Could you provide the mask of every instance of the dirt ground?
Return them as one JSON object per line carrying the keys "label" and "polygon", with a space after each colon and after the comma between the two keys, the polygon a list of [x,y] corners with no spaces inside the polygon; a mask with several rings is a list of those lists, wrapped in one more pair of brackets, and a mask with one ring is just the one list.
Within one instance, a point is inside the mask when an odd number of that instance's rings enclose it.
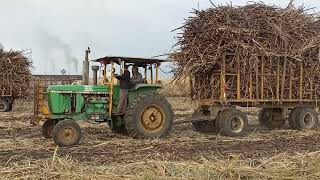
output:
{"label": "dirt ground", "polygon": [[[318,151],[320,148],[320,133],[317,131],[294,131],[287,129],[271,131],[260,129],[257,125],[257,109],[250,110],[246,109],[249,113],[250,125],[250,133],[248,137],[236,138],[225,137],[215,134],[203,134],[193,131],[191,124],[183,124],[175,125],[171,134],[166,139],[148,140],[136,140],[126,136],[111,133],[106,124],[92,125],[85,122],[80,123],[85,133],[80,145],[74,147],[64,148],[58,148],[58,157],[71,157],[76,160],[83,163],[97,165],[127,163],[133,163],[139,161],[159,160],[166,161],[175,161],[179,162],[192,161],[201,163],[204,160],[210,160],[218,158],[223,159],[229,159],[236,155],[242,158],[259,159],[266,158],[283,153],[295,155],[301,153]],[[0,166],[5,166],[10,163],[16,162],[27,159],[35,159],[33,160],[52,158],[56,146],[53,141],[44,139],[41,134],[41,126],[34,126],[28,123],[32,114],[32,103],[24,103],[18,103],[11,113],[0,113]],[[177,118],[181,118],[189,116],[192,112],[195,105],[189,102],[184,102],[184,98],[170,98]]]}

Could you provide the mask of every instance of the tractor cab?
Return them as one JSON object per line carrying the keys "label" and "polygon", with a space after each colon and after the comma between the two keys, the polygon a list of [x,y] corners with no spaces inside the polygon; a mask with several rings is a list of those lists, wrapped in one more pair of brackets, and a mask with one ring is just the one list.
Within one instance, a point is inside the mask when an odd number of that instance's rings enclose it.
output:
{"label": "tractor cab", "polygon": [[[34,96],[39,98],[35,100],[35,121],[43,120],[43,134],[45,138],[53,138],[56,144],[63,146],[70,146],[79,143],[82,133],[77,121],[86,121],[90,123],[107,123],[112,131],[112,132],[126,134],[134,138],[157,138],[166,136],[169,132],[172,126],[173,120],[173,114],[172,109],[166,98],[159,94],[158,91],[161,87],[159,76],[159,67],[164,60],[148,58],[121,57],[115,56],[108,56],[101,58],[85,62],[83,72],[84,76],[83,84],[79,85],[57,85],[49,86],[47,92]],[[115,77],[116,74],[120,74],[124,72],[124,66],[134,67],[138,67],[140,71],[143,71],[143,81],[131,85],[128,91],[127,103],[124,115],[116,115],[115,112],[119,103],[119,96],[120,88]],[[93,76],[92,84],[86,77],[89,78],[89,62],[100,63],[100,66],[92,66]],[[41,82],[35,87],[39,88],[34,92],[41,92]],[[86,52],[86,58],[88,61],[88,55]]]}

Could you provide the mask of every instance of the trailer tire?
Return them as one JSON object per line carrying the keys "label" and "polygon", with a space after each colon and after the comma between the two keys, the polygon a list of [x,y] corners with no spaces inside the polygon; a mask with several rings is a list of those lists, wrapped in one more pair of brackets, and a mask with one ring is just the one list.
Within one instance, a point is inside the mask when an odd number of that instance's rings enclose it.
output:
{"label": "trailer tire", "polygon": [[244,136],[248,133],[247,132],[248,121],[246,113],[243,112],[238,110],[232,109],[228,109],[230,110],[221,111],[221,113],[220,117],[219,115],[217,121],[219,121],[220,131],[222,135],[229,136],[233,137]]}
{"label": "trailer tire", "polygon": [[0,112],[6,112],[10,111],[10,103],[5,100],[1,99],[0,100]]}
{"label": "trailer tire", "polygon": [[12,111],[13,107],[13,104],[11,102],[10,106],[9,111]]}
{"label": "trailer tire", "polygon": [[318,126],[318,115],[314,109],[312,108],[302,108],[296,113],[295,122],[296,128],[300,130],[307,130],[316,129]]}
{"label": "trailer tire", "polygon": [[49,139],[53,138],[53,130],[56,123],[55,120],[49,119],[48,119],[43,123],[42,128],[42,135],[43,135],[45,139]]}
{"label": "trailer tire", "polygon": [[289,120],[288,118],[290,128],[293,129],[297,129],[296,120],[295,120],[297,116],[297,114],[299,114],[302,109],[303,108],[295,108],[291,110],[289,114]]}
{"label": "trailer tire", "polygon": [[[217,130],[215,126],[215,120],[210,121],[206,120],[208,121],[198,121],[192,122],[193,128],[196,131],[202,133],[215,133]],[[194,117],[199,115],[203,116],[204,115],[210,115],[210,111],[208,110],[202,110],[198,109],[196,110],[195,110],[192,116]]]}
{"label": "trailer tire", "polygon": [[283,128],[285,124],[285,120],[283,119],[282,118],[282,109],[280,108],[263,108],[259,113],[259,122],[262,127],[265,127],[272,130],[273,129],[278,129]]}
{"label": "trailer tire", "polygon": [[169,102],[162,96],[158,94],[155,93],[151,94],[146,94],[139,97],[130,104],[126,111],[125,118],[125,127],[128,131],[129,136],[136,138],[149,139],[160,138],[168,135],[172,128],[173,124],[173,113],[172,108]]}
{"label": "trailer tire", "polygon": [[80,140],[82,136],[82,132],[80,127],[79,124],[72,120],[61,120],[63,121],[59,121],[54,127],[53,132],[53,138],[55,143],[61,147],[73,146],[74,145],[79,144]]}

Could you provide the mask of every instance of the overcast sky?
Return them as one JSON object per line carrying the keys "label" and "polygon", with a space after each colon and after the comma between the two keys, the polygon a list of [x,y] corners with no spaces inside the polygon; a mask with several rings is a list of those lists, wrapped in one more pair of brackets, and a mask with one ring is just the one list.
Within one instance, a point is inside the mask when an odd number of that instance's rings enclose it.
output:
{"label": "overcast sky", "polygon": [[[69,74],[81,73],[82,62],[84,55],[84,51],[89,45],[92,51],[90,58],[92,59],[108,55],[113,55],[147,57],[168,53],[175,42],[174,36],[175,34],[172,30],[182,25],[184,18],[188,17],[193,8],[205,9],[211,6],[209,0],[72,0],[0,0],[0,16],[1,20],[0,31],[0,42],[4,45],[6,49],[32,49],[32,59],[36,68],[32,71],[36,74],[60,74],[60,69],[65,68]],[[320,0],[295,0],[293,4],[300,5],[304,4],[307,7],[318,7],[317,10],[320,10]],[[216,4],[223,4],[231,2],[235,5],[243,5],[248,1],[242,0],[211,0]],[[284,7],[288,4],[289,0],[261,0],[267,4],[276,4]]]}

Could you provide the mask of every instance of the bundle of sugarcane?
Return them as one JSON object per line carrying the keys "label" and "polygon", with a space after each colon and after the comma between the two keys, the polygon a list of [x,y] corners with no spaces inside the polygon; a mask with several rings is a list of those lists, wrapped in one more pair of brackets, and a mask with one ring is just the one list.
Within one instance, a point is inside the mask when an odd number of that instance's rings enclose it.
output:
{"label": "bundle of sugarcane", "polygon": [[23,51],[15,51],[13,50],[7,51],[0,47],[0,95],[11,95],[16,98],[23,98],[29,96],[31,92],[31,79],[32,81],[31,68],[32,64],[30,60],[26,57],[26,53]]}
{"label": "bundle of sugarcane", "polygon": [[[183,32],[177,35],[179,49],[171,55],[177,65],[176,73],[177,77],[182,77],[187,76],[191,77],[193,96],[199,99],[222,99],[221,89],[226,88],[226,97],[230,99],[266,99],[293,98],[319,98],[319,92],[314,89],[320,90],[320,82],[316,80],[320,75],[319,49],[320,45],[320,22],[318,14],[309,14],[305,8],[301,7],[297,8],[291,5],[285,8],[266,5],[262,3],[254,3],[243,6],[234,6],[230,5],[220,6],[214,6],[206,10],[194,10],[194,15],[188,18],[183,26],[177,29]],[[301,73],[301,64],[305,73]],[[235,82],[240,79],[239,85]]]}

